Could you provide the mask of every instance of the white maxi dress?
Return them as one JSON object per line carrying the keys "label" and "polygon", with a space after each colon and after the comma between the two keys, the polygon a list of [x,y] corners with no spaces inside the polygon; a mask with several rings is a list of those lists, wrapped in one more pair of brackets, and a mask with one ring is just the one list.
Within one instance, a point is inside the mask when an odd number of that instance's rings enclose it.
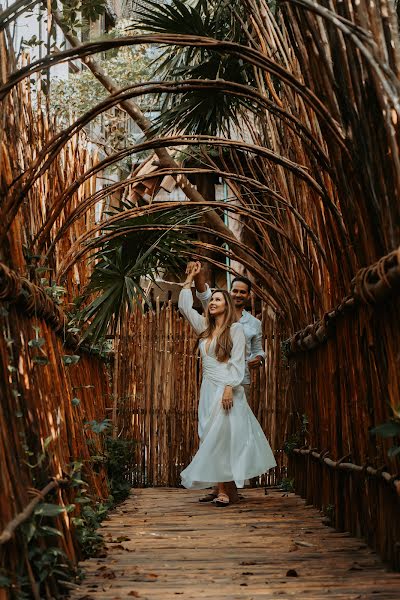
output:
{"label": "white maxi dress", "polygon": [[[215,355],[215,339],[206,351],[206,340],[201,340],[199,345],[202,361],[202,379],[198,411],[198,430],[200,441],[200,447],[189,466],[181,472],[181,479],[184,487],[194,489],[203,489],[208,488],[219,482],[235,481],[238,487],[243,487],[245,480],[262,474],[277,465],[274,456],[260,425],[249,407],[241,384],[245,371],[245,337],[241,323],[234,323],[231,327],[233,346],[230,359],[224,363],[218,361]],[[206,329],[206,319],[193,308],[193,297],[190,289],[182,289],[178,305],[181,313],[189,322],[198,335]],[[226,384],[233,387],[233,406],[228,412],[222,408],[222,397]]]}

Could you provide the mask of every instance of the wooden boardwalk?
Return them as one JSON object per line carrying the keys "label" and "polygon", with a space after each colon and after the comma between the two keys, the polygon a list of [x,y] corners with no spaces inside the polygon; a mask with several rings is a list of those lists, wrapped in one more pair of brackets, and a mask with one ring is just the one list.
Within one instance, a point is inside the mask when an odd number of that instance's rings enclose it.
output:
{"label": "wooden boardwalk", "polygon": [[103,524],[102,531],[107,543],[107,557],[88,560],[82,564],[87,574],[82,586],[71,595],[74,600],[104,600],[140,598],[150,600],[168,600],[177,598],[206,600],[249,600],[298,598],[302,600],[331,599],[351,600],[355,599],[400,600],[400,574],[390,573],[363,541],[337,532],[322,524],[319,512],[305,505],[301,499],[293,495],[283,497],[281,492],[274,491],[265,496],[262,490],[245,490],[245,501],[225,509],[197,503],[198,493],[177,489],[137,489]]}

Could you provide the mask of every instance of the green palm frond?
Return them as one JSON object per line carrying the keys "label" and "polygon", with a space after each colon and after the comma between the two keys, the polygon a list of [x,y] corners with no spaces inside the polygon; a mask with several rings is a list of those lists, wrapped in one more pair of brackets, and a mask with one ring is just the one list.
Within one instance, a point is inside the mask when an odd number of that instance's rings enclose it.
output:
{"label": "green palm frond", "polygon": [[[82,296],[78,300],[78,304],[89,303],[77,313],[76,321],[87,326],[82,337],[94,344],[108,333],[114,334],[121,316],[127,311],[132,311],[136,305],[142,306],[142,301],[149,302],[140,283],[142,276],[155,281],[162,269],[171,272],[182,271],[191,242],[189,237],[182,229],[182,225],[193,222],[197,216],[186,208],[133,218],[128,216],[116,224],[105,224],[102,235],[98,243],[96,252],[92,259],[96,261],[90,281]],[[121,207],[108,213],[113,216],[135,207],[128,202],[124,202]]]}
{"label": "green palm frond", "polygon": [[[151,0],[142,0],[140,21],[135,24],[136,29],[149,33],[160,33],[198,35],[238,42],[243,44],[247,43],[245,33],[235,15],[235,10],[242,6],[240,0],[233,0],[229,2],[206,1],[202,0],[196,3],[179,0],[173,0],[167,5],[160,5]],[[152,135],[165,134],[174,130],[187,134],[206,134],[210,135],[227,134],[233,124],[239,130],[242,119],[243,111],[256,110],[243,99],[211,89],[206,91],[200,90],[190,91],[179,97],[179,103],[172,94],[163,95],[160,100],[162,107],[160,116],[154,123]],[[185,79],[189,78],[210,80],[219,79],[250,85],[254,85],[254,70],[238,57],[218,54],[207,48],[181,47],[168,46],[163,48],[160,54],[154,62],[155,67],[153,75],[162,79]]]}
{"label": "green palm frond", "polygon": [[186,93],[180,97],[179,102],[172,103],[166,102],[160,115],[154,120],[151,135],[165,135],[172,132],[199,135],[206,134],[212,136],[225,135],[229,137],[232,124],[236,123],[244,107],[239,98],[229,97],[224,92],[211,90]]}
{"label": "green palm frond", "polygon": [[168,4],[162,4],[148,0],[142,0],[139,4],[140,17],[135,24],[136,27],[148,32],[157,33],[175,33],[186,34],[189,32],[194,35],[206,36],[209,35],[213,27],[213,15],[210,9],[214,3],[210,2],[199,2],[195,5],[179,0],[173,0]]}

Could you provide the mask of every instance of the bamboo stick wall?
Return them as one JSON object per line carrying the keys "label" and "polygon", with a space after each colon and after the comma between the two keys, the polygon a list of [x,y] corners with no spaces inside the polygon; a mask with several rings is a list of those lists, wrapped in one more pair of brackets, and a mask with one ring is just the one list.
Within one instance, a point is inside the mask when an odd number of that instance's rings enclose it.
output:
{"label": "bamboo stick wall", "polygon": [[[89,484],[90,495],[95,502],[107,498],[108,490],[104,468],[95,469],[91,461],[91,454],[101,455],[103,449],[100,437],[85,428],[85,421],[100,420],[106,416],[106,407],[110,392],[105,365],[95,356],[82,354],[78,363],[67,366],[61,358],[72,353],[63,346],[62,340],[45,320],[23,315],[15,306],[2,303],[0,322],[0,424],[0,532],[19,513],[26,508],[39,489],[45,486],[51,478],[62,479],[72,473],[74,461],[82,461],[85,478]],[[0,566],[7,573],[17,573],[21,566],[21,558],[29,563],[24,541],[18,528],[15,535],[8,542],[0,546]],[[79,556],[70,518],[79,514],[79,508],[72,513],[65,513],[57,519],[57,526],[63,534],[57,543],[75,565]],[[77,489],[62,491],[56,491],[56,498],[44,498],[48,502],[55,502],[61,506],[73,503]],[[40,348],[30,346],[29,341],[42,338],[44,342]],[[45,352],[49,360],[48,364],[40,364],[36,357],[43,358]],[[43,552],[46,547],[45,537],[42,541]]]}
{"label": "bamboo stick wall", "polygon": [[[43,290],[54,283],[59,259],[69,248],[73,239],[95,221],[94,209],[90,210],[72,226],[68,234],[59,242],[55,254],[45,268],[37,269],[40,260],[44,259],[45,249],[37,256],[32,243],[58,199],[79,174],[89,169],[94,159],[89,153],[83,135],[71,140],[44,176],[37,181],[14,216],[8,235],[0,246],[0,432],[0,534],[51,481],[68,481],[40,500],[62,506],[73,504],[79,488],[69,488],[68,476],[73,472],[75,462],[83,464],[83,475],[89,486],[89,495],[93,503],[100,502],[109,496],[105,467],[93,464],[90,455],[103,455],[103,440],[86,425],[87,421],[102,421],[107,415],[106,407],[111,395],[108,370],[100,357],[76,350],[76,335],[67,331],[67,318],[62,308],[69,309],[69,303],[87,281],[90,273],[87,263],[76,265],[65,283],[65,296],[56,302]],[[55,131],[56,123],[42,106],[39,79],[37,96],[33,97],[29,87],[22,84],[1,104],[0,157],[0,221],[2,225],[14,207],[7,194],[8,186],[27,169]],[[29,573],[32,597],[39,597],[30,562],[25,526],[18,526],[11,538],[0,543],[0,574],[10,578],[12,589],[0,587],[1,600],[19,594],[20,578]],[[80,515],[80,504],[72,511],[55,518],[54,524],[63,536],[42,537],[38,542],[41,550],[56,548],[63,550],[74,567],[81,555],[71,519]],[[4,34],[0,33],[1,79],[13,64],[13,54],[5,51]],[[91,178],[79,192],[72,197],[70,206],[77,206],[84,196],[94,192],[97,178]],[[49,575],[44,584],[47,597],[59,596],[61,589],[57,582],[58,576]],[[67,206],[54,226],[53,237],[70,212]],[[64,358],[72,353],[80,356],[79,363],[67,365]],[[17,186],[10,198],[16,202],[21,188]],[[40,287],[35,286],[43,277],[48,281]]]}
{"label": "bamboo stick wall", "polygon": [[289,370],[281,364],[282,324],[277,315],[265,305],[262,311],[262,320],[264,343],[264,350],[266,354],[264,366],[258,370],[251,372],[252,381],[249,404],[262,427],[274,451],[277,467],[261,478],[261,483],[267,486],[281,484],[287,474],[287,457],[283,450],[284,443],[287,438],[291,415],[289,405],[282,401],[289,382]]}
{"label": "bamboo stick wall", "polygon": [[[298,445],[316,449],[334,461],[340,460],[365,467],[371,465],[392,475],[397,488],[380,478],[369,477],[366,472],[344,471],[329,468],[322,462],[303,454],[291,454],[289,472],[294,479],[296,491],[327,514],[335,527],[362,537],[396,568],[400,567],[399,541],[400,533],[399,507],[400,503],[400,460],[388,457],[388,451],[395,440],[384,440],[370,434],[370,428],[388,421],[392,414],[390,407],[397,411],[400,404],[400,382],[399,378],[400,336],[394,334],[398,327],[400,315],[400,299],[395,296],[378,307],[362,306],[354,313],[346,314],[337,321],[333,335],[317,349],[300,353],[290,359],[290,368],[293,382],[288,397],[297,413],[308,416],[307,432],[300,435]],[[300,427],[293,419],[291,426],[292,434]]]}
{"label": "bamboo stick wall", "polygon": [[120,364],[118,372],[118,431],[136,442],[132,479],[133,485],[178,485],[179,473],[196,450],[197,444],[198,360],[193,351],[195,339],[189,328],[170,303],[162,306],[157,302],[156,310],[142,314],[139,308],[129,321],[128,335],[120,339]]}
{"label": "bamboo stick wall", "polygon": [[[180,473],[191,460],[198,448],[197,419],[198,396],[200,381],[200,358],[194,351],[196,337],[187,323],[171,303],[162,305],[157,301],[156,310],[143,313],[138,309],[129,320],[129,325],[119,339],[119,364],[116,371],[117,387],[113,389],[117,396],[117,434],[136,442],[132,466],[132,484],[142,486],[175,486],[180,484]],[[254,379],[250,404],[277,454],[277,461],[281,468],[273,471],[261,482],[270,485],[280,481],[285,470],[285,461],[281,451],[283,441],[281,424],[289,417],[279,405],[279,396],[276,363],[276,349],[280,343],[276,330],[275,318],[264,319],[268,359],[266,363],[266,372],[260,370],[260,375]]]}
{"label": "bamboo stick wall", "polygon": [[[158,485],[163,481],[177,481],[177,475],[188,455],[194,453],[196,443],[198,388],[198,360],[193,352],[194,338],[186,325],[169,304],[163,307],[158,306],[154,315],[151,311],[146,315],[147,327],[141,328],[134,365],[134,372],[139,373],[142,366],[143,375],[137,379],[138,386],[134,398],[133,413],[137,420],[134,426],[134,436],[138,441],[145,433],[147,442],[141,450],[142,462],[147,452],[146,467],[141,469],[142,484]],[[144,407],[144,428],[139,435],[141,428],[139,416]]]}
{"label": "bamboo stick wall", "polygon": [[[398,415],[400,392],[398,376],[399,356],[399,310],[398,287],[394,285],[391,299],[375,304],[369,293],[376,280],[388,281],[386,265],[383,256],[396,251],[399,245],[399,140],[398,117],[399,34],[393,4],[384,0],[377,3],[351,1],[323,3],[295,0],[286,4],[282,12],[285,29],[298,63],[293,69],[324,104],[340,129],[343,145],[326,131],[324,119],[318,118],[318,128],[312,115],[314,133],[329,157],[330,176],[320,171],[318,178],[340,213],[341,229],[326,206],[318,210],[317,221],[308,221],[317,232],[327,258],[316,257],[311,249],[305,252],[316,286],[312,291],[303,278],[293,272],[294,266],[283,264],[283,271],[297,282],[296,300],[300,301],[301,308],[289,331],[286,324],[287,338],[310,323],[319,322],[308,334],[310,338],[321,333],[321,323],[329,330],[330,335],[324,344],[291,357],[287,395],[282,387],[281,402],[290,408],[291,416],[288,434],[293,435],[300,431],[302,414],[308,417],[307,432],[299,436],[300,443],[337,461],[350,454],[346,461],[361,466],[370,465],[399,477],[400,462],[388,457],[387,450],[396,440],[385,442],[371,435],[369,429]],[[400,567],[399,499],[394,488],[382,479],[374,479],[363,473],[333,469],[305,454],[295,453],[289,465],[289,476],[294,477],[295,489],[311,503],[321,508],[339,529],[363,536],[396,568]],[[366,300],[349,311],[344,305],[354,290],[353,277]],[[344,307],[343,315],[330,325],[329,320],[340,302]],[[345,30],[334,25],[337,17],[344,19]],[[297,148],[291,154],[300,163],[301,155]],[[358,271],[381,259],[370,271]],[[316,177],[319,170],[310,164],[311,170]],[[381,67],[385,69],[385,77],[378,74]],[[322,303],[317,307],[319,291]]]}
{"label": "bamboo stick wall", "polygon": [[[47,251],[59,230],[68,219],[72,211],[78,207],[86,197],[94,193],[103,173],[89,177],[77,191],[68,195],[68,191],[77,178],[91,168],[98,158],[95,151],[89,151],[88,144],[84,133],[72,137],[68,144],[58,153],[56,158],[29,190],[21,203],[22,183],[17,184],[22,173],[29,171],[37,156],[58,132],[58,119],[45,108],[45,96],[41,90],[41,77],[37,79],[35,95],[29,85],[20,84],[0,105],[4,120],[0,133],[0,223],[4,224],[15,207],[19,203],[19,209],[15,211],[7,237],[0,243],[0,259],[19,273],[39,284],[43,278],[51,284],[56,283],[59,263],[67,253],[74,241],[83,233],[95,225],[96,217],[94,205],[87,209],[84,214],[73,222],[66,233],[55,245],[54,252],[47,257]],[[66,293],[63,299],[65,305],[73,300],[82,290],[90,278],[91,268],[86,261],[74,265],[62,283]],[[46,228],[47,220],[51,218],[59,202],[64,202],[63,209],[49,232]],[[1,56],[3,65],[10,66],[12,53],[9,48],[7,53]],[[97,208],[101,212],[109,198],[104,198]],[[47,231],[46,244],[39,244],[40,237]],[[64,197],[67,193],[68,202]]]}
{"label": "bamboo stick wall", "polygon": [[[274,16],[264,0],[244,0],[249,28],[249,44],[258,51],[256,89],[271,109],[261,109],[253,140],[258,148],[226,146],[217,167],[233,175],[225,178],[241,206],[254,212],[243,217],[245,244],[258,255],[260,287],[270,301],[264,323],[265,333],[271,339],[266,375],[262,375],[259,389],[266,386],[266,402],[251,401],[275,449],[299,429],[303,414],[309,420],[303,442],[338,459],[351,452],[353,461],[380,467],[387,459],[384,445],[369,436],[368,427],[389,419],[400,404],[398,380],[398,299],[372,308],[361,307],[337,320],[337,334],[313,352],[290,358],[289,368],[280,359],[280,341],[329,314],[351,291],[351,282],[357,271],[399,247],[400,181],[399,31],[392,1],[347,0],[339,1],[288,0]],[[118,376],[114,382],[114,401],[118,410],[117,431],[137,439],[134,482],[142,484],[176,482],[180,468],[195,450],[196,360],[187,354],[185,329],[171,307],[157,308],[156,314],[136,315],[120,332],[117,341]],[[305,497],[327,511],[329,506],[335,525],[364,535],[395,566],[399,566],[398,500],[388,485],[329,470],[300,453],[291,460],[296,486]],[[49,223],[54,203],[64,208],[58,221],[42,237],[41,250],[46,250],[69,213],[96,188],[95,178],[87,180],[77,192],[63,198],[62,194],[76,176],[85,172],[91,162],[78,139],[74,139],[36,182],[16,218],[2,255],[22,272],[30,270],[21,247]],[[18,196],[18,186],[12,184],[30,165],[49,137],[49,124],[44,116],[37,117],[20,101],[28,93],[20,83],[1,105],[8,120],[1,146],[2,191],[8,208]],[[89,237],[94,219],[92,208],[67,229],[68,233],[57,244],[52,265],[56,274],[60,258],[83,232]],[[75,293],[88,277],[87,264],[81,258],[68,273],[68,289]],[[399,472],[399,463],[393,460],[388,466],[395,475]],[[17,147],[21,132],[32,132]],[[242,187],[234,177],[248,177]],[[74,168],[63,170],[62,165],[73,161]],[[182,414],[182,397],[187,400],[186,413]],[[0,224],[9,216],[2,210]]]}
{"label": "bamboo stick wall", "polygon": [[[388,447],[399,443],[393,437],[387,444],[370,434],[369,428],[399,417],[400,390],[398,378],[399,356],[398,283],[392,286],[390,268],[396,269],[400,237],[399,220],[399,31],[392,1],[339,1],[287,0],[275,17],[265,2],[245,1],[256,24],[252,42],[262,54],[289,71],[297,81],[275,83],[268,68],[263,69],[259,92],[269,91],[279,107],[306,126],[310,136],[306,141],[296,128],[269,112],[261,120],[265,134],[255,134],[255,141],[304,167],[321,188],[319,192],[292,172],[260,158],[238,156],[234,151],[230,162],[241,166],[243,172],[281,194],[279,199],[232,184],[241,204],[267,214],[272,222],[260,224],[244,217],[246,242],[270,262],[271,276],[265,278],[265,287],[271,296],[270,304],[278,318],[278,336],[293,349],[288,366],[275,355],[280,407],[287,419],[280,420],[281,439],[302,444],[337,461],[351,453],[347,461],[360,466],[368,465],[392,474],[397,487],[363,472],[334,469],[304,453],[294,453],[289,466],[289,477],[294,479],[295,489],[330,516],[333,525],[363,536],[397,569],[400,565],[399,499],[396,495],[400,473],[399,460],[388,456]],[[393,288],[391,299],[374,304],[372,288],[377,281],[382,288]],[[300,84],[321,101],[325,114],[313,109],[299,92]]]}

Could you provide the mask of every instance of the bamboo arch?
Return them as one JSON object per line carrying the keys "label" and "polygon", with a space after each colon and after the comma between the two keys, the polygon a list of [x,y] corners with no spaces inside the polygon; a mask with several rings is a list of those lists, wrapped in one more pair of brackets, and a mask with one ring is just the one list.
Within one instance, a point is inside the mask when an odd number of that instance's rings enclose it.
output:
{"label": "bamboo arch", "polygon": [[[54,281],[64,272],[68,302],[87,282],[91,272],[82,258],[97,242],[84,249],[79,244],[104,228],[104,223],[95,224],[94,206],[108,195],[95,189],[100,170],[139,150],[157,150],[200,146],[202,164],[197,174],[223,177],[240,204],[229,213],[243,222],[242,238],[234,240],[213,211],[227,209],[226,203],[208,202],[194,193],[189,205],[215,217],[195,231],[213,233],[229,245],[229,249],[199,241],[195,251],[212,250],[212,263],[220,267],[226,255],[238,259],[257,276],[259,294],[263,299],[264,333],[269,362],[261,374],[255,410],[272,410],[265,422],[272,429],[276,447],[289,449],[289,466],[298,491],[322,510],[333,505],[332,525],[364,536],[394,566],[399,567],[398,479],[399,459],[387,457],[392,442],[371,436],[370,429],[390,419],[397,422],[400,386],[397,357],[400,353],[398,327],[400,320],[397,282],[400,210],[399,93],[398,28],[392,3],[383,0],[373,5],[365,0],[332,1],[329,8],[307,0],[282,1],[280,12],[274,17],[264,0],[243,0],[248,16],[249,46],[194,36],[151,35],[96,42],[53,55],[16,71],[1,81],[1,101],[6,125],[1,143],[1,224],[3,228],[2,260],[37,283],[41,269],[48,269]],[[60,133],[43,111],[34,115],[26,84],[27,78],[52,65],[75,58],[91,61],[96,52],[141,42],[197,46],[239,56],[259,70],[258,87],[252,89],[221,81],[153,82],[115,91],[110,97],[67,130]],[[142,92],[163,91],[176,94],[210,86],[248,99],[261,112],[262,122],[250,141],[176,135],[150,140],[97,162],[83,149],[81,127],[102,110],[118,104],[124,107]],[[182,326],[170,305],[147,314],[148,324],[137,315],[126,331],[133,334],[136,326],[150,344],[156,318],[184,338]],[[63,351],[44,320],[28,321],[12,308],[11,317],[2,317],[3,333],[12,326],[22,328],[27,342],[34,322],[46,332],[46,341],[58,359]],[[102,396],[98,411],[115,411],[119,427],[125,432],[132,417],[128,402],[120,407],[107,405]],[[117,369],[116,399],[134,383],[128,381],[139,355],[126,355],[130,370]],[[194,171],[177,164],[167,155],[156,175],[192,176]],[[100,365],[87,356],[84,363],[102,390],[108,389]],[[31,425],[27,414],[22,423],[12,419],[14,438],[1,437],[3,448],[14,445],[19,426],[27,434]],[[3,370],[3,381],[12,380],[36,410],[37,406],[16,372]],[[111,187],[108,193],[118,194],[144,179],[136,175]],[[359,300],[380,294],[389,281],[392,287],[383,304]],[[51,378],[43,378],[46,402],[42,414],[50,407]],[[177,422],[170,414],[165,416],[163,434],[173,431]],[[84,445],[84,435],[71,424],[77,442],[73,452]],[[6,369],[10,350],[4,333],[1,344]],[[134,408],[151,422],[150,411],[137,400]],[[30,373],[28,344],[22,347],[25,372]],[[26,488],[17,488],[18,506],[24,508]],[[96,400],[88,392],[83,405],[88,412]],[[71,415],[69,387],[62,404]],[[84,369],[77,374],[80,386],[88,384]],[[13,396],[7,387],[7,411],[12,411]],[[40,433],[44,436],[50,424],[42,417]],[[182,345],[188,373],[194,367]],[[58,361],[59,381],[69,380]],[[97,475],[91,474],[99,491],[105,490]],[[139,208],[137,213],[161,209],[152,205]],[[172,340],[165,338],[162,350],[166,356]],[[66,454],[58,454],[57,469],[66,461]],[[12,489],[12,472],[7,470],[8,489]],[[214,146],[216,157],[206,155],[208,146]],[[196,405],[192,394],[188,409]],[[1,509],[10,518],[8,506]],[[24,472],[26,486],[30,475]]]}

